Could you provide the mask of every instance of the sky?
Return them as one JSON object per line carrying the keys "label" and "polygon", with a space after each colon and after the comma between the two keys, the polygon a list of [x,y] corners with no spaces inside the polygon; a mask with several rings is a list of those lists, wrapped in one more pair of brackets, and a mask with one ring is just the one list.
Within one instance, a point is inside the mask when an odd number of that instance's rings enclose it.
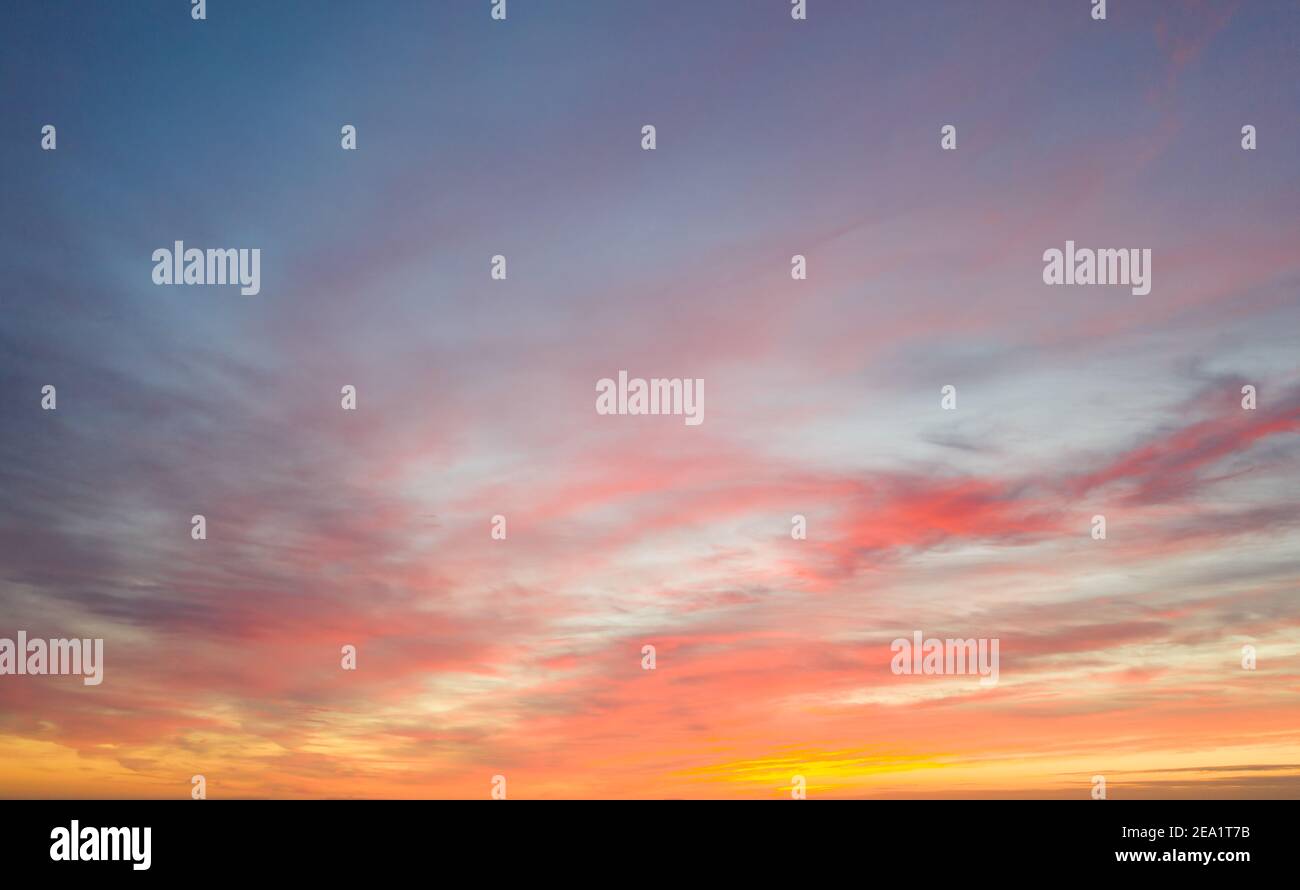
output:
{"label": "sky", "polygon": [[[1117,2],[1096,22],[1087,2],[809,2],[807,21],[793,21],[786,0],[510,0],[504,22],[483,2],[210,2],[202,22],[179,0],[6,4],[0,42],[0,637],[103,638],[104,678],[0,675],[0,797],[187,798],[200,774],[210,798],[486,798],[503,775],[511,798],[790,798],[799,775],[809,798],[1089,798],[1100,774],[1112,798],[1300,797],[1300,56],[1295,2]],[[193,247],[261,249],[261,289],[154,285],[152,252],[180,240]],[[619,374],[704,380],[704,421],[596,413],[596,382]],[[1083,247],[1151,249],[1152,288],[1044,285],[1043,253],[1070,240]],[[893,673],[891,641],[913,636],[999,640],[1000,679]],[[956,127],[957,150],[940,148],[942,126]],[[57,149],[41,150],[44,125],[57,126]],[[791,278],[793,255],[807,257],[807,280]],[[356,126],[357,150],[341,148],[343,125]],[[493,256],[508,258],[506,280],[490,277]],[[1256,127],[1258,148],[1242,150],[1242,126]]]}

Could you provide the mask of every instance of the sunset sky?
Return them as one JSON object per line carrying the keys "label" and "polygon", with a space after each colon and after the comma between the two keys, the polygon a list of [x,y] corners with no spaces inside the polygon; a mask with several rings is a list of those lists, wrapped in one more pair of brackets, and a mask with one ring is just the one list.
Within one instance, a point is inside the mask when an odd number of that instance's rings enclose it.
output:
{"label": "sunset sky", "polygon": [[[190,797],[192,775],[205,776],[208,797],[489,797],[493,775],[506,776],[510,798],[790,798],[792,776],[805,776],[809,798],[1089,797],[1093,775],[1106,775],[1109,797],[1300,797],[1300,4],[1289,2],[1116,2],[1098,23],[1087,1],[808,2],[808,21],[792,21],[787,0],[511,0],[506,22],[492,21],[488,2],[208,2],[208,20],[195,23],[184,0],[5,4],[0,37],[0,635],[105,639],[102,685],[67,676],[0,676],[0,797]],[[195,247],[261,248],[261,290],[153,285],[151,253],[180,239]],[[596,414],[596,381],[629,374],[704,379],[705,420]],[[1152,249],[1153,288],[1044,286],[1042,252],[1065,245]],[[1000,639],[1000,681],[891,673],[891,640],[925,636]],[[942,125],[958,127],[958,150],[940,150]],[[57,125],[57,151],[40,150],[42,125]],[[791,255],[807,256],[808,280],[791,280]],[[358,150],[340,149],[342,125],[356,125]],[[191,540],[191,515],[207,517],[207,541]],[[508,257],[508,280],[489,279],[495,254]],[[340,387],[357,387],[357,411],[341,410]],[[44,385],[57,386],[57,411],[40,409]],[[342,646],[357,647],[357,671],[340,668]],[[642,125],[657,127],[657,149],[641,150]],[[1241,149],[1245,124],[1258,128],[1258,150]],[[791,539],[793,515],[807,517],[807,540]],[[943,386],[957,387],[957,410],[940,408]],[[489,536],[495,514],[507,517],[507,540]],[[642,646],[656,646],[656,670],[642,670]],[[1107,539],[1091,537],[1093,515],[1106,515]]]}

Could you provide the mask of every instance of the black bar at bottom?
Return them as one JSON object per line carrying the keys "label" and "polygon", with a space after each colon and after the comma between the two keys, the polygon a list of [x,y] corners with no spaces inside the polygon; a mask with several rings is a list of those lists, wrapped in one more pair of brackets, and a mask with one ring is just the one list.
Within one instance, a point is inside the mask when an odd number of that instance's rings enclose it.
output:
{"label": "black bar at bottom", "polygon": [[[401,876],[414,871],[432,876],[563,878],[583,873],[604,883],[629,879],[667,883],[700,876],[823,879],[909,869],[917,878],[983,874],[987,877],[1071,875],[1102,870],[1186,878],[1192,872],[1227,879],[1261,865],[1280,875],[1293,872],[1296,806],[1292,801],[1012,801],[554,802],[462,801],[11,801],[0,803],[0,855],[6,874],[35,871],[52,878],[114,877],[129,880],[259,877],[321,878]],[[143,833],[100,830],[149,827],[146,870]],[[70,850],[73,827],[81,838],[75,862]],[[82,852],[105,857],[86,862]]]}

